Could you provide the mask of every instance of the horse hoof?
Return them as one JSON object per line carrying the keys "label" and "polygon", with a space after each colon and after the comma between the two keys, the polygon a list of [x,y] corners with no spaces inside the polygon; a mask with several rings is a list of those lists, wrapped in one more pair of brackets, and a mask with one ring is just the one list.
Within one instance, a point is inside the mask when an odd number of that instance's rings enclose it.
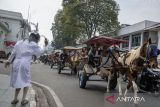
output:
{"label": "horse hoof", "polygon": [[134,101],[134,104],[137,105],[138,105],[138,101]]}
{"label": "horse hoof", "polygon": [[111,91],[107,90],[106,89],[106,93],[109,93]]}
{"label": "horse hoof", "polygon": [[119,96],[123,96],[122,93],[119,93]]}

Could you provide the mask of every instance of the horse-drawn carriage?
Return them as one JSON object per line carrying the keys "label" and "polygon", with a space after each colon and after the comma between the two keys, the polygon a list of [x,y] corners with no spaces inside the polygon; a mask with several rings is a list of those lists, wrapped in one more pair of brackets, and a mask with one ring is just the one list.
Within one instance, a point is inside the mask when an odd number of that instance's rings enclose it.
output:
{"label": "horse-drawn carriage", "polygon": [[80,69],[80,65],[83,60],[81,59],[85,59],[81,56],[81,52],[82,48],[78,48],[70,46],[67,46],[63,48],[63,51],[61,55],[60,54],[60,59],[58,63],[58,71],[59,75],[61,72],[64,68],[65,67],[69,67],[71,70],[71,74],[77,74],[78,70]]}
{"label": "horse-drawn carriage", "polygon": [[62,50],[54,50],[50,55],[51,60],[51,64],[50,65],[52,69],[54,67],[52,66],[58,65],[58,63],[60,59],[60,55],[62,52]]}
{"label": "horse-drawn carriage", "polygon": [[[100,75],[102,78],[103,79],[108,81],[108,75],[110,75],[104,72],[101,72],[102,69],[101,70],[102,66],[101,65],[103,58],[102,59],[101,55],[104,50],[106,52],[110,46],[114,44],[114,45],[116,44],[117,45],[121,43],[125,42],[127,41],[111,38],[112,37],[97,36],[99,37],[94,37],[90,39],[85,42],[84,43],[88,45],[91,45],[91,47],[88,57],[89,57],[89,60],[87,64],[85,64],[82,72],[80,72],[79,77],[79,84],[80,88],[85,88],[87,81],[92,80],[88,79],[93,75]],[[117,64],[114,64],[118,62],[112,60],[116,60],[114,55],[110,55],[108,60],[109,64],[107,66],[103,67],[103,69],[104,67],[106,71],[107,70],[114,73],[112,73],[112,78],[110,80],[109,88],[112,89],[114,89],[116,87],[117,83],[117,73],[115,72],[114,71],[120,68],[123,68]],[[93,48],[97,48],[98,53],[101,53],[98,55],[91,55],[90,53],[92,53],[91,51],[93,51]],[[105,53],[107,54],[109,52]],[[99,46],[96,46],[97,45]]]}
{"label": "horse-drawn carriage", "polygon": [[[87,64],[86,63],[83,70],[79,75],[79,84],[80,88],[85,88],[86,86],[87,81],[89,81],[91,76],[94,75],[98,75],[102,77],[102,79],[106,80],[107,82],[107,92],[108,92],[116,87],[118,82],[119,90],[119,95],[122,95],[122,91],[121,86],[122,78],[124,77],[128,78],[126,80],[128,84],[125,93],[124,91],[124,96],[126,96],[127,92],[130,88],[132,85],[134,92],[134,97],[137,97],[137,93],[139,89],[152,92],[159,92],[160,90],[160,73],[158,68],[157,70],[157,59],[158,51],[157,47],[152,45],[152,44],[147,41],[141,46],[137,48],[130,51],[123,51],[119,49],[116,45],[127,42],[127,41],[117,39],[109,37],[99,36],[98,37],[94,37],[83,43],[93,46],[93,44],[98,44],[99,47],[103,46],[105,51],[104,54],[106,57],[105,61],[103,61],[103,56],[96,56],[92,54],[97,52],[92,52],[89,55],[89,60]],[[93,48],[92,46],[91,50],[91,52]]]}

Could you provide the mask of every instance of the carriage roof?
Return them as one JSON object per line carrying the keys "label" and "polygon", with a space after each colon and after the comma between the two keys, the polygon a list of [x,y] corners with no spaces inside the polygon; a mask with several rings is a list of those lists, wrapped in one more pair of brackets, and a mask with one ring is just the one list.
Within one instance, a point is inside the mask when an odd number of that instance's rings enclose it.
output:
{"label": "carriage roof", "polygon": [[69,50],[78,50],[82,48],[79,48],[71,46],[66,46],[62,49]]}
{"label": "carriage roof", "polygon": [[113,37],[99,36],[95,36],[85,41],[84,44],[90,45],[93,44],[106,45],[108,46],[116,44],[117,45],[119,45],[121,43],[127,43],[128,41],[114,38]]}

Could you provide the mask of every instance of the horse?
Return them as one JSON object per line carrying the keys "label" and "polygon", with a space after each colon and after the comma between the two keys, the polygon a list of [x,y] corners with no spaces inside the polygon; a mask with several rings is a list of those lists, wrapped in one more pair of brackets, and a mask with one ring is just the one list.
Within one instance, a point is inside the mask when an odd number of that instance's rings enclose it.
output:
{"label": "horse", "polygon": [[[133,86],[134,94],[135,97],[137,97],[138,88],[136,84],[134,79],[137,75],[138,72],[141,71],[144,64],[144,63],[149,62],[149,67],[153,67],[153,66],[157,65],[157,57],[151,57],[152,55],[151,56],[152,51],[157,51],[157,49],[155,47],[153,50],[152,46],[151,48],[148,42],[145,42],[143,45],[137,48],[133,49],[129,52],[127,54],[125,53],[119,54],[121,53],[117,52],[115,48],[112,49],[112,52],[107,51],[108,57],[108,62],[110,59],[110,63],[108,67],[104,67],[104,64],[102,64],[100,68],[100,72],[101,76],[106,77],[108,78],[107,87],[107,92],[111,91],[110,90],[110,84],[111,80],[116,73],[117,76],[113,78],[117,78],[118,81],[119,95],[122,96],[121,81],[122,76],[120,75],[126,75],[128,78],[128,84],[126,90],[124,94],[125,97],[130,87]],[[150,55],[150,57],[147,56]]]}
{"label": "horse", "polygon": [[74,73],[77,73],[78,67],[80,65],[80,61],[82,58],[83,57],[79,54],[81,53],[78,53],[75,49],[73,56],[72,54],[69,58],[70,67],[72,71],[71,73],[73,73],[74,70]]}
{"label": "horse", "polygon": [[54,65],[58,63],[60,55],[60,52],[54,52],[56,53],[52,53],[51,56],[51,67],[52,69]]}
{"label": "horse", "polygon": [[[117,82],[115,81],[117,81],[117,76],[118,78],[117,74],[120,69],[122,69],[123,66],[122,65],[119,61],[118,63],[118,59],[120,56],[119,52],[117,51],[117,47],[115,46],[111,46],[109,47],[104,47],[101,58],[100,63],[101,61],[101,64],[99,68],[99,74],[102,78],[107,80],[107,88],[106,92],[108,92],[111,90],[109,89],[114,89],[116,86]],[[112,83],[110,85],[110,82],[111,80],[115,82],[116,82],[116,83]]]}
{"label": "horse", "polygon": [[[127,93],[131,86],[132,86],[134,91],[134,95],[135,99],[137,97],[138,87],[135,81],[135,79],[137,75],[137,73],[141,71],[144,66],[144,64],[147,64],[149,68],[150,67],[155,67],[156,64],[157,66],[157,57],[152,57],[152,53],[153,51],[157,51],[157,49],[155,48],[150,47],[150,46],[149,42],[145,42],[143,45],[135,49],[133,49],[125,55],[123,54],[118,58],[118,62],[123,66],[122,69],[125,66],[127,66],[127,69],[124,69],[127,71],[122,71],[121,69],[120,73],[125,73],[128,78],[128,84],[126,90],[124,94],[125,97]],[[119,95],[122,95],[122,91],[121,88],[120,79],[118,79],[119,91]],[[137,104],[138,103],[136,100],[133,102]],[[121,78],[120,76],[119,78]]]}

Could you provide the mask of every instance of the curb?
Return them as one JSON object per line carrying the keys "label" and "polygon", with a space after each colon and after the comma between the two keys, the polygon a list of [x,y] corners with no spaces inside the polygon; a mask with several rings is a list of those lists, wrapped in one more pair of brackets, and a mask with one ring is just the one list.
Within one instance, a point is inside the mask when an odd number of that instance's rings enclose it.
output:
{"label": "curb", "polygon": [[49,87],[40,83],[32,81],[31,83],[38,86],[43,88],[47,90],[47,92],[48,90],[51,96],[52,96],[56,103],[57,107],[64,107],[61,101],[54,91]]}
{"label": "curb", "polygon": [[30,86],[29,90],[28,94],[29,93],[28,97],[30,101],[30,105],[29,103],[30,106],[28,107],[36,107],[35,94],[35,90],[31,87]]}

